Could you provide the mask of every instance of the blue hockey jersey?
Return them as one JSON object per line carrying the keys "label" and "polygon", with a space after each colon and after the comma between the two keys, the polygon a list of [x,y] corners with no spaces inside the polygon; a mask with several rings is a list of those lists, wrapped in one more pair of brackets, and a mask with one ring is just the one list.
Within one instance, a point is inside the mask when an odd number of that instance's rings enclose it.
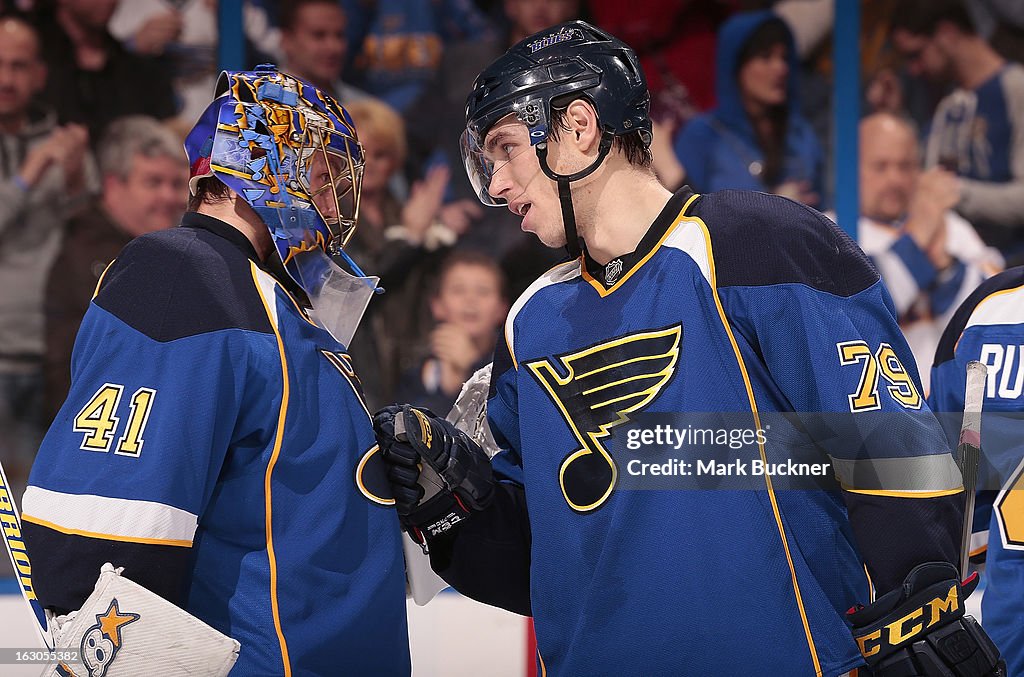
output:
{"label": "blue hockey jersey", "polygon": [[[492,461],[503,488],[488,514],[474,515],[455,537],[450,563],[433,553],[435,568],[464,593],[534,616],[540,664],[547,674],[840,675],[862,663],[842,614],[870,596],[864,560],[879,592],[897,586],[916,562],[955,559],[959,515],[951,498],[963,491],[941,430],[920,396],[919,381],[886,291],[860,250],[821,214],[784,198],[742,190],[697,196],[685,188],[672,198],[634,252],[601,265],[586,257],[557,266],[534,283],[512,307],[495,361],[488,410],[492,431],[503,449]],[[695,412],[728,413],[759,428],[775,412],[833,412],[855,421],[873,411],[884,415],[885,429],[865,427],[859,440],[829,441],[812,424],[792,430],[803,446],[821,447],[820,459],[834,463],[848,490],[832,479],[822,487],[781,490],[766,476],[733,488],[694,490],[626,486],[625,439],[614,430],[628,419],[649,415],[674,416]],[[469,570],[481,565],[503,568],[490,589]],[[860,473],[855,470],[882,458],[890,473]],[[893,479],[930,476],[931,485],[918,489]],[[753,454],[766,460],[766,445],[757,443]]]}
{"label": "blue hockey jersey", "polygon": [[[1007,661],[1010,675],[1024,675],[1024,496],[1024,321],[1024,266],[1002,272],[982,283],[964,302],[953,317],[940,342],[932,371],[931,403],[936,412],[963,413],[967,362],[979,360],[988,367],[982,424],[982,450],[990,473],[982,473],[975,523],[975,531],[987,532],[987,551],[985,558],[986,589],[982,602],[982,624]],[[958,433],[957,416],[949,416],[948,433],[954,444]],[[999,486],[990,486],[990,478],[995,478]]]}
{"label": "blue hockey jersey", "polygon": [[101,280],[75,343],[70,393],[39,450],[24,500],[24,536],[34,564],[36,592],[45,606],[76,610],[92,589],[104,561],[123,567],[125,576],[161,594],[242,644],[234,675],[408,674],[410,670],[404,596],[404,567],[399,528],[367,412],[346,349],[310,320],[281,282],[262,267],[251,245],[239,231],[210,217],[189,212],[179,228],[140,237],[128,245]]}

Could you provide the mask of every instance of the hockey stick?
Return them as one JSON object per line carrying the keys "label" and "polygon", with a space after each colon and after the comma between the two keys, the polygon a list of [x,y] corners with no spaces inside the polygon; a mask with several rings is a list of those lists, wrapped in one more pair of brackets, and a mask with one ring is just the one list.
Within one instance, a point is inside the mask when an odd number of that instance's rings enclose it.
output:
{"label": "hockey stick", "polygon": [[963,479],[963,486],[966,497],[961,546],[960,567],[961,577],[966,576],[970,555],[970,545],[974,519],[975,495],[977,486],[980,450],[981,417],[985,392],[987,369],[985,365],[978,361],[970,361],[967,366],[963,421],[957,449],[958,455],[958,463]]}
{"label": "hockey stick", "polygon": [[33,590],[31,564],[22,538],[20,517],[9,488],[10,484],[0,463],[0,523],[6,548],[19,581],[23,597],[36,623],[36,628],[47,648],[51,650],[55,647],[49,623],[49,619]]}

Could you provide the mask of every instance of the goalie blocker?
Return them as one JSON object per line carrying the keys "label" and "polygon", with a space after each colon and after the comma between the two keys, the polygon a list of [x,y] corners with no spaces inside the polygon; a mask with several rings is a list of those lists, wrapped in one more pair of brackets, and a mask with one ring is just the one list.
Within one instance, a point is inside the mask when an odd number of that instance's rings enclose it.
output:
{"label": "goalie blocker", "polygon": [[62,677],[134,677],[138,675],[158,675],[226,677],[238,658],[239,643],[154,593],[121,575],[122,569],[107,563],[102,566],[94,591],[79,610],[57,620],[58,626],[55,630],[55,654],[60,655],[78,654],[79,662],[58,663],[48,667],[44,674]]}

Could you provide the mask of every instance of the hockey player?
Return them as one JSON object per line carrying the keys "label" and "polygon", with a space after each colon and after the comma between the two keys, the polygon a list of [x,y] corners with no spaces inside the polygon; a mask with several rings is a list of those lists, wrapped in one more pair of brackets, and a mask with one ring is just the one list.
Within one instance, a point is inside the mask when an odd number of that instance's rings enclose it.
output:
{"label": "hockey player", "polygon": [[[994,675],[995,651],[961,606],[973,583],[960,584],[957,563],[963,492],[959,474],[937,423],[919,394],[919,379],[879,277],[853,242],[818,212],[781,197],[738,190],[700,196],[685,188],[670,195],[649,169],[649,94],[635,53],[619,40],[583,22],[569,22],[521,41],[479,75],[469,97],[463,147],[466,166],[485,204],[506,204],[547,246],[567,246],[574,258],[542,275],[512,306],[494,362],[487,413],[499,451],[490,462],[473,440],[430,413],[402,405],[379,411],[374,420],[403,524],[428,547],[433,568],[460,591],[476,599],[534,617],[540,666],[547,674],[840,675],[867,662],[877,674],[936,674],[929,665],[954,665],[961,675]],[[615,428],[640,413],[683,416],[689,412],[727,412],[758,427],[775,412],[802,412],[788,418],[814,420],[807,412],[833,412],[856,437],[832,438],[819,426],[795,426],[796,442],[824,447],[843,483],[826,490],[779,491],[769,476],[735,490],[627,490]],[[872,604],[863,562],[880,596]],[[953,636],[960,654],[933,640]],[[902,622],[928,612],[928,624]],[[765,459],[766,445],[760,441],[751,452]]]}
{"label": "hockey player", "polygon": [[[140,237],[127,246],[102,276],[75,343],[70,392],[39,450],[23,502],[24,537],[33,560],[38,599],[59,613],[80,608],[106,561],[124,569],[123,575],[159,594],[242,644],[233,674],[406,674],[410,672],[399,526],[359,386],[345,347],[373,288],[373,282],[345,272],[334,257],[356,226],[363,157],[350,117],[331,97],[269,65],[252,72],[223,72],[214,99],[186,139],[192,198],[180,227]],[[126,625],[122,641],[140,642]]]}
{"label": "hockey player", "polygon": [[[987,550],[984,556],[986,584],[982,605],[982,619],[988,632],[1005,657],[1010,675],[1024,675],[1024,543],[1024,422],[1020,419],[1024,411],[1024,267],[1016,267],[1003,272],[982,283],[957,310],[943,335],[935,356],[930,403],[936,412],[963,412],[966,366],[972,360],[982,361],[988,368],[982,427],[982,446],[988,465],[1003,484],[983,484],[979,497],[975,531],[987,535]],[[955,439],[955,425],[949,425],[951,439]]]}

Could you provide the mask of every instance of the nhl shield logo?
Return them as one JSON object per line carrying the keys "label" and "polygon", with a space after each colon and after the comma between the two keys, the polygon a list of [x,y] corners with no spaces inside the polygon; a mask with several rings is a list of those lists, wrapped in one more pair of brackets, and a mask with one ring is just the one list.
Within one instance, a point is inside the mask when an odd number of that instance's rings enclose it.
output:
{"label": "nhl shield logo", "polygon": [[620,276],[623,270],[623,263],[621,259],[617,258],[609,262],[605,267],[605,273],[604,278],[607,285],[613,284]]}

